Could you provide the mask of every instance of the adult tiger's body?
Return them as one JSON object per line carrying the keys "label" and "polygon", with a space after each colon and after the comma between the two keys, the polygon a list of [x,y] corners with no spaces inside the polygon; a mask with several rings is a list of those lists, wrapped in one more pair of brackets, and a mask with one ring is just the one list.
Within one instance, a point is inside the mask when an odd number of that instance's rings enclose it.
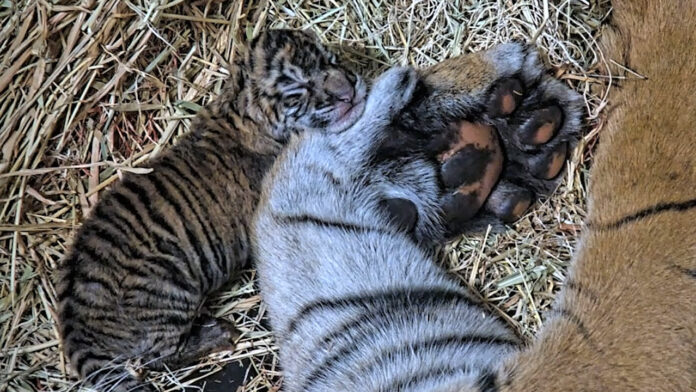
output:
{"label": "adult tiger's body", "polygon": [[[338,133],[354,123],[363,112],[365,88],[360,78],[345,69],[310,33],[285,30],[268,30],[252,41],[241,59],[234,64],[228,84],[220,96],[193,121],[191,133],[148,164],[152,172],[142,175],[128,174],[104,195],[76,236],[70,253],[62,263],[57,287],[62,345],[70,363],[82,377],[89,377],[101,387],[113,386],[120,390],[149,387],[125,371],[129,368],[143,369],[180,366],[210,352],[230,347],[237,335],[231,323],[201,313],[203,300],[245,265],[250,254],[248,226],[256,207],[263,177],[290,136],[297,133]],[[520,172],[524,177],[519,185],[498,185],[496,202],[488,205],[489,214],[476,216],[474,223],[515,218],[530,204],[533,193],[547,193],[556,180],[549,178],[527,183],[526,165],[544,165],[559,144],[575,141],[575,133],[565,133],[553,143],[539,142],[531,159],[510,160],[503,164],[497,138],[488,126],[464,125],[464,135],[448,123],[468,115],[454,110],[457,96],[448,95],[449,75],[438,75],[436,66],[430,74],[437,93],[450,108],[434,110],[417,103],[410,111],[419,121],[403,117],[404,126],[413,128],[409,140],[398,140],[398,145],[381,144],[381,158],[389,161],[389,157],[425,140],[448,156],[438,157],[446,187],[440,202],[447,222],[461,222],[460,215],[475,213],[495,184],[499,171]],[[414,224],[411,206],[393,199],[384,201],[387,212],[407,226]],[[473,151],[486,160],[474,175],[459,150]],[[519,153],[515,138],[502,135],[506,152]],[[514,101],[513,83],[492,96]],[[476,199],[477,206],[462,212],[461,199]],[[327,175],[317,165],[312,174],[317,182]],[[471,85],[471,93],[487,96],[479,85]],[[467,226],[448,227],[449,234],[460,232]],[[436,127],[420,111],[439,121]],[[445,231],[435,230],[428,235],[438,237]],[[561,169],[553,166],[551,178]],[[453,86],[461,98],[461,86]],[[494,113],[486,115],[496,122]],[[492,75],[480,75],[483,81]],[[461,176],[463,168],[470,176]]]}
{"label": "adult tiger's body", "polygon": [[590,176],[589,208],[586,226],[564,289],[560,293],[553,312],[531,347],[510,360],[501,378],[501,391],[631,391],[670,392],[696,391],[696,60],[692,52],[696,47],[696,30],[692,27],[696,16],[696,1],[613,0],[613,19],[603,38],[606,55],[628,65],[647,79],[620,81],[610,97],[611,108]]}

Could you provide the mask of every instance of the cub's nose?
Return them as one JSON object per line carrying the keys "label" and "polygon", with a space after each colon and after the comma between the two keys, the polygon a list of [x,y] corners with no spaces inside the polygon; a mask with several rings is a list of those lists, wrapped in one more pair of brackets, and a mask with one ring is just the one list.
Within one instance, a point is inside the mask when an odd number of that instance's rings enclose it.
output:
{"label": "cub's nose", "polygon": [[330,95],[343,102],[351,102],[354,97],[355,92],[353,86],[344,73],[337,70],[330,70],[325,80],[324,88]]}

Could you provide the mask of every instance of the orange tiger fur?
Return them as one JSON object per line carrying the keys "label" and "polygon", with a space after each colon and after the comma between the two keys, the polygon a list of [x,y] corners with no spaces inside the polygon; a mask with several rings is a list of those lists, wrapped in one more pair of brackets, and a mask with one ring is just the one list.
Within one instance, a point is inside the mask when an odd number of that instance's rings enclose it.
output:
{"label": "orange tiger fur", "polygon": [[696,58],[692,52],[696,47],[696,1],[614,0],[613,26],[604,33],[604,45],[609,56],[625,63],[648,79],[621,81],[611,97],[612,108],[592,169],[587,225],[569,277],[552,314],[536,341],[524,352],[509,362],[500,391],[696,391],[696,208]]}

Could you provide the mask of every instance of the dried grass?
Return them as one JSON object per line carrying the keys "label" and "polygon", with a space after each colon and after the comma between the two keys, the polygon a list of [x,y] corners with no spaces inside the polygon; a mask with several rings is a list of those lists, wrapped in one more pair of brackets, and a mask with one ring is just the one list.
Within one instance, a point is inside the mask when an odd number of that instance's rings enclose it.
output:
{"label": "dried grass", "polygon": [[[557,75],[585,95],[589,132],[577,148],[565,173],[566,179],[556,194],[504,233],[463,238],[447,246],[442,252],[444,265],[496,309],[524,338],[530,338],[540,325],[557,288],[562,284],[584,214],[587,165],[601,122],[608,80],[595,74],[595,65],[604,61],[594,42],[600,25],[609,10],[605,0],[391,1],[367,0],[288,0],[271,2],[154,0],[129,0],[36,1],[0,0],[0,390],[67,390],[77,387],[76,380],[67,373],[65,358],[60,354],[55,324],[55,294],[51,279],[73,232],[104,190],[125,171],[130,171],[187,132],[193,113],[216,96],[227,74],[225,65],[240,37],[249,37],[264,28],[285,26],[311,28],[325,41],[340,48],[349,62],[364,74],[372,75],[392,64],[426,65],[460,53],[481,50],[514,38],[536,42]],[[248,358],[254,364],[244,391],[278,390],[280,381],[273,339],[262,320],[266,311],[253,285],[254,271],[248,271],[212,301],[217,314],[237,321],[245,335],[236,351],[208,358],[205,363],[178,371],[151,375],[162,390],[175,390],[220,367],[216,364]]]}

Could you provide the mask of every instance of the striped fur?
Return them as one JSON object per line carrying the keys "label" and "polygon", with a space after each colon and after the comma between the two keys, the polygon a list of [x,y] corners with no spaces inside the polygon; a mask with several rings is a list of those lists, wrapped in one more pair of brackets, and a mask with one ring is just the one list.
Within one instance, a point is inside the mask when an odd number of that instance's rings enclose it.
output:
{"label": "striped fur", "polygon": [[[696,391],[696,193],[696,137],[693,129],[696,122],[696,60],[690,51],[696,46],[695,1],[616,0],[613,29],[604,37],[609,52],[648,76],[648,81],[626,81],[613,96],[615,105],[593,167],[588,224],[565,286],[538,339],[527,348],[516,350],[509,332],[489,314],[478,307],[458,285],[448,279],[414,241],[391,227],[376,202],[386,190],[420,189],[414,201],[422,214],[434,204],[433,173],[417,157],[402,163],[401,181],[394,183],[380,168],[357,163],[368,161],[379,123],[360,122],[343,136],[312,136],[296,141],[272,171],[258,211],[254,249],[258,252],[261,287],[277,334],[287,391],[456,391],[489,392],[600,391],[683,392]],[[337,180],[309,183],[309,167],[321,166]],[[370,102],[384,89],[370,93],[365,117],[373,113]],[[338,155],[328,153],[347,143],[350,147]]]}
{"label": "striped fur", "polygon": [[696,1],[613,0],[613,20],[603,34],[605,55],[645,76],[645,81],[629,76],[613,88],[610,98],[611,110],[598,147],[590,177],[587,225],[582,235],[568,279],[538,337],[527,350],[509,359],[499,378],[500,391],[538,391],[695,392],[696,387],[696,224],[696,58],[693,54],[696,44]]}
{"label": "striped fur", "polygon": [[142,175],[128,174],[102,198],[76,235],[71,251],[62,264],[57,281],[60,327],[64,351],[72,366],[81,377],[89,377],[103,389],[107,384],[119,391],[137,388],[149,389],[123,370],[126,363],[152,368],[179,366],[213,351],[231,347],[237,335],[231,324],[201,314],[201,308],[207,295],[229,280],[232,275],[246,265],[250,255],[249,224],[258,200],[262,179],[290,134],[303,130],[337,132],[354,122],[362,112],[365,89],[360,79],[336,63],[336,58],[307,33],[273,29],[255,39],[236,62],[228,85],[217,100],[194,120],[191,133],[185,136],[173,147],[146,165],[153,171]]}
{"label": "striped fur", "polygon": [[[411,69],[395,68],[382,75],[370,93],[364,115],[354,126],[340,134],[306,134],[293,139],[268,176],[255,221],[254,250],[257,258],[262,296],[269,306],[270,321],[278,339],[286,391],[449,391],[487,387],[493,382],[499,358],[517,351],[519,343],[515,335],[433,262],[425,240],[439,237],[440,189],[436,170],[431,161],[418,154],[402,157],[395,161],[376,159],[380,146],[393,135],[393,124],[403,124],[403,113],[420,79]],[[381,207],[381,200],[395,196],[406,198],[415,204],[418,215],[414,236],[390,225],[390,218]],[[515,53],[519,56],[505,56],[511,64],[525,64],[512,46],[502,46],[486,56]],[[317,168],[327,175],[316,177]]]}

